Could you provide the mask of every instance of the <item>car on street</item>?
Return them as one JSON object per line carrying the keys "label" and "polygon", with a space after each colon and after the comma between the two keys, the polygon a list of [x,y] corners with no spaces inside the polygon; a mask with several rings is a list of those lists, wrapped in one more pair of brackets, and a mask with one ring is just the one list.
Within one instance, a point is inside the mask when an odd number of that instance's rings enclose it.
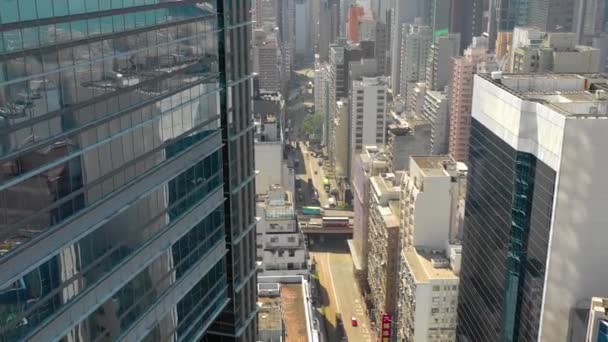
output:
{"label": "car on street", "polygon": [[357,327],[358,326],[358,322],[356,317],[354,316],[352,316],[351,319],[351,324],[353,327]]}

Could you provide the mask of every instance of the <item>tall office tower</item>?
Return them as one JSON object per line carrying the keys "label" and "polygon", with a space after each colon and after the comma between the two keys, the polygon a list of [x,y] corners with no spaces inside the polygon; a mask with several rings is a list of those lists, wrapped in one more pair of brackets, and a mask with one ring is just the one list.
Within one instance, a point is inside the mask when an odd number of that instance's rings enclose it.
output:
{"label": "tall office tower", "polygon": [[528,6],[531,1],[525,0],[490,0],[488,14],[489,14],[488,21],[489,47],[491,52],[496,49],[497,40],[501,34],[512,32],[515,26],[527,26],[528,22]]}
{"label": "tall office tower", "polygon": [[350,101],[350,123],[351,129],[349,133],[349,151],[348,168],[352,169],[352,162],[357,154],[361,153],[363,146],[368,145],[378,145],[383,146],[386,141],[387,83],[386,77],[364,77],[359,80],[353,80]]}
{"label": "tall office tower", "polygon": [[359,27],[361,19],[364,14],[364,7],[357,5],[351,5],[349,9],[348,15],[348,19],[347,34],[346,36],[350,42],[355,43],[359,43]]}
{"label": "tall office tower", "polygon": [[329,45],[335,43],[338,36],[338,5],[334,1],[326,0],[322,0],[320,13],[319,14],[319,28],[320,34],[317,49],[319,55],[320,61],[325,62],[329,60]]}
{"label": "tall office tower", "polygon": [[226,200],[224,210],[227,249],[226,260],[227,267],[228,291],[231,300],[207,332],[205,341],[238,341],[245,342],[254,341],[256,334],[256,283],[255,212],[254,127],[251,112],[251,74],[249,62],[250,44],[250,2],[246,0],[225,0],[217,2],[218,10],[218,27],[221,29],[218,42],[220,74],[220,106],[222,134],[222,157],[224,168],[224,196]]}
{"label": "tall office tower", "polygon": [[484,5],[484,0],[452,0],[451,8],[449,33],[459,33],[461,37],[460,46],[461,51],[467,48],[472,42],[474,37],[481,36],[486,29],[483,25]]}
{"label": "tall office tower", "polygon": [[448,156],[412,156],[409,165],[409,171],[403,175],[399,204],[400,208],[399,260],[398,301],[399,312],[397,334],[400,341],[416,342],[435,341],[456,341],[456,314],[462,246],[458,242],[456,238],[459,234],[464,203],[467,169],[464,164],[456,162]]}
{"label": "tall office tower", "polygon": [[402,27],[404,23],[414,23],[415,18],[423,18],[427,17],[428,9],[427,1],[423,0],[404,0],[400,1],[396,1],[395,7],[391,18],[392,22],[391,33],[391,82],[390,86],[393,94],[400,94],[401,63],[402,41]]}
{"label": "tall office tower", "polygon": [[261,28],[267,25],[273,28],[277,26],[278,20],[278,8],[276,0],[255,0],[255,28]]}
{"label": "tall office tower", "polygon": [[598,0],[576,0],[574,9],[576,14],[574,25],[574,30],[577,35],[577,43],[580,44],[590,45],[592,38],[606,31],[606,12],[608,8],[606,1]]}
{"label": "tall office tower", "polygon": [[311,7],[312,0],[295,0],[295,52],[297,57],[309,59],[315,56],[312,49],[312,11]]}
{"label": "tall office tower", "polygon": [[387,66],[387,53],[389,50],[390,44],[388,38],[388,34],[387,30],[389,25],[379,21],[375,22],[375,43],[375,47],[374,56],[377,62],[377,71],[379,75],[383,75],[388,76],[387,69],[386,64]]}
{"label": "tall office tower", "polygon": [[[453,59],[453,67],[452,78],[450,82],[449,93],[449,153],[451,157],[460,162],[466,162],[468,159],[471,113],[472,98],[473,92],[473,78],[482,62],[489,66],[487,50],[488,45],[487,38],[483,37],[476,37],[470,47],[465,50],[464,56]],[[490,72],[495,70],[484,68],[484,71]]]}
{"label": "tall office tower", "polygon": [[453,57],[459,56],[460,42],[460,38],[459,34],[447,34],[449,35],[439,36],[434,38],[434,42],[431,46],[428,58],[426,76],[427,89],[441,91],[447,86],[451,76],[451,64],[450,62]]}
{"label": "tall office tower", "polygon": [[599,65],[600,63],[599,71],[604,73],[608,72],[608,35],[606,32],[592,38],[592,47],[598,49],[600,53],[599,58]]}
{"label": "tall office tower", "polygon": [[252,50],[253,72],[257,73],[258,89],[267,92],[277,92],[281,91],[281,70],[280,66],[282,62],[282,58],[280,49],[278,45],[277,36],[275,32],[267,33],[260,29],[253,30],[254,40]]}
{"label": "tall office tower", "polygon": [[[399,278],[395,276],[399,273],[399,203],[401,172],[395,173],[382,173],[377,176],[371,176],[369,183],[369,214],[367,270],[367,281],[371,289],[370,293],[372,312],[369,319],[381,327],[382,317],[386,314],[393,318],[397,318],[397,302]],[[376,329],[378,336],[382,329]]]}
{"label": "tall office tower", "polygon": [[339,29],[339,37],[347,37],[348,33],[348,29],[347,24],[348,26],[349,11],[351,4],[355,2],[352,0],[337,0],[339,3],[339,17],[338,21]]}
{"label": "tall office tower", "polygon": [[449,32],[450,25],[451,9],[451,1],[439,0],[430,0],[428,6],[429,6],[428,13],[428,18],[425,18],[426,24],[431,27],[431,30],[436,34],[441,34]]}
{"label": "tall office tower", "polygon": [[378,176],[379,174],[388,172],[388,161],[387,157],[381,149],[375,145],[363,146],[362,153],[356,156],[353,162],[353,197],[354,207],[353,244],[354,250],[353,263],[356,277],[364,291],[369,292],[367,281],[367,271],[369,240],[368,236],[369,228],[370,196],[370,180],[372,176]]}
{"label": "tall office tower", "polygon": [[285,93],[287,90],[287,85],[291,77],[295,55],[295,0],[278,0],[278,5],[279,21],[278,25],[279,29],[279,44],[281,48],[281,54],[283,59],[281,75],[282,75],[283,87]]}
{"label": "tall office tower", "polygon": [[[79,1],[66,4],[58,2],[1,2],[0,32],[11,41],[2,45],[0,83],[0,219],[2,250],[0,261],[1,323],[0,340],[81,341],[102,340],[197,341],[224,308],[232,305],[231,272],[225,233],[232,225],[224,207],[224,175],[235,171],[222,151],[225,118],[224,85],[225,65],[223,51],[224,22],[223,1],[214,6],[205,1],[123,2]],[[35,36],[21,36],[24,31],[36,32]]]}
{"label": "tall office tower", "polygon": [[574,28],[573,23],[575,16],[575,10],[574,6],[575,0],[530,0],[528,6],[529,11],[527,24],[530,26],[535,27],[547,32],[571,32]]}
{"label": "tall office tower", "polygon": [[418,23],[416,24],[403,24],[402,30],[401,77],[400,94],[406,99],[408,95],[408,91],[411,91],[417,82],[426,81],[426,76],[427,64],[430,50],[433,40],[433,33],[430,27]]}
{"label": "tall office tower", "polygon": [[603,170],[608,164],[608,157],[605,153],[608,105],[605,90],[608,86],[608,79],[601,76],[573,74],[553,74],[549,75],[508,75],[496,76],[476,75],[474,85],[469,163],[468,190],[466,203],[461,277],[458,313],[458,334],[469,341],[568,341],[571,314],[580,304],[594,296],[606,297],[608,274],[597,270],[603,268],[608,252],[603,246],[608,242],[607,219],[604,213],[608,183]]}

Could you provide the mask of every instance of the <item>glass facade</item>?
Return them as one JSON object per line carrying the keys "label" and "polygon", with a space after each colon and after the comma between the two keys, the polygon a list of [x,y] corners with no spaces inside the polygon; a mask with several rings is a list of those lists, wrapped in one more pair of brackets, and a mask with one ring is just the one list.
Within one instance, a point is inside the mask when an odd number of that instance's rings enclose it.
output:
{"label": "glass facade", "polygon": [[226,202],[225,209],[227,243],[229,251],[227,255],[227,274],[231,301],[216,321],[210,328],[204,341],[241,341],[246,342],[255,340],[256,332],[257,295],[256,284],[255,202],[254,137],[252,110],[252,85],[250,59],[251,25],[251,0],[219,0],[217,5],[219,32],[218,44],[219,48],[220,82],[221,86],[220,102],[224,148],[223,153]]}
{"label": "glass facade", "polygon": [[[226,259],[226,240],[234,236],[255,244],[254,240],[240,237],[254,221],[252,207],[253,144],[247,141],[248,93],[239,93],[231,109],[226,107],[227,83],[224,51],[222,1],[203,0],[0,0],[0,341],[31,339],[82,341],[115,340],[136,333],[147,341],[189,341],[201,337],[228,302],[231,270],[243,266],[239,279],[246,278],[246,263],[232,261],[249,252],[232,251]],[[237,199],[225,202],[226,179],[238,184]],[[231,154],[227,154],[221,140],[231,140]],[[248,59],[243,59],[240,72],[248,72]],[[156,325],[143,324],[153,314]],[[228,138],[228,133],[244,138]]]}
{"label": "glass facade", "polygon": [[467,201],[465,214],[464,243],[458,312],[458,334],[466,337],[471,341],[536,341],[541,309],[546,257],[549,236],[556,172],[529,153],[517,151],[473,118],[471,127],[470,156]]}

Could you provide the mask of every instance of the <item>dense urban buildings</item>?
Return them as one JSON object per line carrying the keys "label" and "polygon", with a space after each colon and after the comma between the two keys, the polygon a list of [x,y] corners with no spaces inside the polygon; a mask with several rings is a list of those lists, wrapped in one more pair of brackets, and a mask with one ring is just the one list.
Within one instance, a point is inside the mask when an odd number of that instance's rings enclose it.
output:
{"label": "dense urban buildings", "polygon": [[516,339],[520,341],[546,341],[567,340],[569,312],[580,305],[587,306],[592,296],[606,296],[606,272],[596,272],[602,265],[598,247],[608,242],[608,235],[603,233],[606,218],[602,212],[608,187],[601,170],[608,160],[601,147],[606,141],[608,99],[605,95],[608,80],[602,76],[569,74],[529,75],[475,75],[473,98],[468,183],[458,315],[458,334],[472,341],[484,340]]}
{"label": "dense urban buildings", "polygon": [[[245,233],[244,242],[253,244],[254,237],[230,216],[244,215],[243,225],[253,224],[253,197],[242,196],[242,207],[233,209],[223,203],[226,190],[238,185],[235,173],[252,175],[252,158],[244,158],[250,169],[233,158],[243,156],[222,147],[232,133],[250,125],[248,63],[236,66],[224,52],[228,43],[232,52],[246,56],[251,41],[234,39],[226,43],[224,37],[248,31],[249,11],[245,1],[130,3],[83,1],[66,6],[58,2],[32,3],[3,1],[0,29],[8,44],[2,44],[2,72],[0,80],[2,190],[1,195],[2,255],[0,270],[3,315],[1,331],[3,340],[81,340],[110,339],[163,341],[180,339],[196,340],[208,334],[226,334],[247,342],[254,339],[255,321],[251,320],[255,305],[254,293],[255,279],[240,277],[239,269],[254,270],[255,257],[233,239]],[[224,96],[228,79],[234,94],[243,94],[240,100],[228,103]],[[251,136],[243,136],[240,146],[252,149]],[[21,36],[22,30],[37,32],[35,36]],[[246,182],[241,188],[253,190],[253,181]],[[225,29],[228,24],[239,28]]]}

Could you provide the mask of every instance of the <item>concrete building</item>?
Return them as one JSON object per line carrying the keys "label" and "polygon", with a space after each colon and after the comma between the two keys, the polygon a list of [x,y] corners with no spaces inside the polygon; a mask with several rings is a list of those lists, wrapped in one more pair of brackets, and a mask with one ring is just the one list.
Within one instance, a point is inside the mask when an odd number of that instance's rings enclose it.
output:
{"label": "concrete building", "polygon": [[461,234],[462,221],[464,213],[464,197],[466,186],[467,167],[446,156],[412,156],[409,165],[409,172],[404,173],[401,184],[400,205],[400,259],[398,309],[399,315],[397,333],[400,340],[409,341],[456,341],[456,314],[461,256],[461,247],[457,242]]}
{"label": "concrete building", "polygon": [[444,91],[451,77],[452,67],[451,62],[452,58],[460,55],[460,38],[459,34],[449,34],[436,37],[432,45],[428,56],[426,76],[427,90]]}
{"label": "concrete building", "polygon": [[291,78],[291,74],[294,68],[295,52],[295,43],[296,45],[295,36],[295,0],[280,0],[277,2],[279,17],[278,23],[279,33],[279,45],[281,49],[281,54],[283,59],[281,72],[284,91],[282,92],[286,93],[288,83]]}
{"label": "concrete building", "polygon": [[383,150],[375,146],[364,146],[363,153],[359,154],[355,159],[353,169],[353,193],[354,211],[353,238],[351,248],[356,277],[366,290],[367,285],[367,269],[369,242],[368,234],[369,230],[370,194],[370,181],[371,177],[388,172],[389,161]]}
{"label": "concrete building", "polygon": [[412,90],[416,83],[426,80],[427,64],[429,61],[429,54],[431,46],[433,42],[433,33],[430,27],[419,23],[413,24],[404,24],[402,28],[402,40],[400,92],[401,96],[407,99],[408,91]]}
{"label": "concrete building", "polygon": [[577,36],[577,43],[584,45],[591,45],[592,41],[592,38],[605,32],[606,30],[607,8],[606,2],[601,0],[579,0],[575,2],[575,11],[576,15],[574,23],[574,30]]}
{"label": "concrete building", "polygon": [[599,71],[603,73],[608,72],[608,33],[604,33],[592,38],[592,47],[599,50],[599,65],[600,63]]}
{"label": "concrete building", "polygon": [[389,168],[394,171],[399,170],[407,170],[409,167],[410,156],[419,155],[429,155],[431,151],[431,126],[428,121],[415,118],[407,118],[397,115],[393,112],[391,112],[390,124],[388,125],[386,151],[389,162]]}
{"label": "concrete building", "polygon": [[428,16],[428,2],[423,0],[404,0],[395,2],[394,10],[391,17],[392,22],[391,31],[391,81],[390,88],[393,94],[400,94],[400,89],[402,41],[402,28],[404,23],[414,23],[415,18],[422,18]]}
{"label": "concrete building", "polygon": [[449,147],[449,128],[448,105],[448,98],[446,93],[437,91],[427,90],[424,99],[423,107],[420,116],[423,119],[428,121],[431,126],[431,139],[430,143],[432,155],[447,154]]}
{"label": "concrete building", "polygon": [[259,219],[256,230],[256,246],[257,260],[262,263],[258,268],[258,275],[265,276],[306,275],[308,271],[307,264],[307,251],[303,236],[298,228],[292,193],[283,189],[282,187],[273,185],[269,188],[267,195],[257,196],[257,215]]}
{"label": "concrete building", "polygon": [[319,34],[317,50],[320,57],[320,61],[325,62],[329,62],[329,45],[335,43],[339,34],[338,18],[339,16],[339,6],[335,1],[329,0],[321,0],[319,16]]}
{"label": "concrete building", "polygon": [[[449,153],[451,157],[460,162],[466,162],[468,158],[468,144],[470,133],[470,123],[473,87],[473,78],[478,69],[479,64],[488,62],[487,47],[487,39],[476,37],[472,46],[471,46],[464,51],[464,56],[453,59],[453,67],[452,78],[449,89]],[[491,72],[495,70],[483,70]]]}
{"label": "concrete building", "polygon": [[563,73],[597,73],[600,69],[600,50],[587,46],[575,45],[575,33],[547,33],[543,38],[542,42],[538,48],[530,47],[519,47],[514,50],[512,68],[513,72],[520,73],[544,73],[548,72]]}
{"label": "concrete building", "polygon": [[389,76],[388,72],[387,63],[387,58],[390,51],[390,46],[389,25],[376,19],[375,24],[375,36],[373,40],[375,44],[374,56],[377,63],[377,71],[379,75]]}
{"label": "concrete building", "polygon": [[314,54],[312,42],[313,23],[312,18],[312,0],[295,0],[295,53],[297,57],[305,59],[310,59],[314,58]]}
{"label": "concrete building", "polygon": [[459,33],[461,38],[461,42],[460,50],[462,51],[468,47],[472,42],[474,37],[481,36],[486,30],[488,26],[483,24],[484,14],[484,9],[485,1],[481,0],[452,0],[451,4],[450,25],[449,32],[454,33]]}
{"label": "concrete building", "polygon": [[333,153],[333,163],[335,167],[335,176],[342,178],[343,177],[348,177],[350,168],[348,163],[349,153],[349,144],[343,143],[349,139],[350,124],[349,115],[350,115],[348,102],[345,98],[337,102],[336,111],[334,118],[334,125],[335,130],[330,139]]}
{"label": "concrete building", "polygon": [[405,109],[405,116],[408,118],[418,118],[422,117],[422,113],[426,91],[426,83],[422,82],[418,82],[414,87],[412,91],[408,92],[408,97],[406,98]]}
{"label": "concrete building", "polygon": [[284,143],[283,132],[278,117],[278,113],[267,112],[261,113],[254,111],[254,119],[255,131],[254,142],[255,162],[258,173],[255,187],[256,195],[266,194],[269,188],[273,185],[279,185],[290,191],[295,191],[295,174],[293,169],[288,163],[284,154]]}
{"label": "concrete building", "polygon": [[545,34],[546,33],[537,28],[529,27],[515,27],[512,34],[511,39],[511,43],[509,49],[509,55],[508,59],[504,63],[505,66],[504,71],[513,72],[513,64],[515,51],[519,48],[524,48],[537,49],[541,47]]}
{"label": "concrete building", "polygon": [[350,102],[350,121],[351,127],[349,139],[349,166],[352,167],[352,162],[357,154],[361,153],[364,145],[383,145],[386,143],[387,107],[387,84],[386,77],[364,77],[360,80],[353,81]]}
{"label": "concrete building", "polygon": [[[396,318],[397,312],[398,278],[394,276],[399,273],[399,199],[401,174],[384,173],[370,178],[369,219],[367,273],[367,280],[370,288],[371,310],[372,314],[370,320],[380,325],[382,321],[382,314],[388,314]],[[380,333],[381,329],[377,329],[377,333]]]}
{"label": "concrete building", "polygon": [[[572,74],[552,74],[548,75],[475,75],[468,184],[461,279],[458,314],[458,334],[474,341],[490,341],[502,339],[517,339],[521,341],[567,341],[569,336],[568,315],[581,299],[608,295],[606,272],[599,272],[608,253],[604,247],[608,242],[605,228],[607,221],[603,211],[608,185],[603,170],[608,164],[608,157],[603,148],[608,142],[605,132],[608,127],[608,101],[605,96],[608,80],[603,76]],[[484,274],[484,282],[478,282],[480,274]]]}
{"label": "concrete building", "polygon": [[575,8],[574,6],[575,0],[532,0],[528,2],[527,24],[530,26],[535,27],[547,32],[571,32],[576,29],[573,25],[575,18]]}
{"label": "concrete building", "polygon": [[269,26],[273,28],[277,26],[278,20],[278,4],[276,0],[255,0],[255,15],[253,19],[255,20],[255,28],[262,28],[265,26]]}
{"label": "concrete building", "polygon": [[254,39],[253,46],[253,72],[257,73],[257,78],[259,89],[266,92],[278,92],[282,90],[281,75],[281,66],[282,60],[281,51],[278,44],[276,33],[268,33],[261,29],[253,30]]}
{"label": "concrete building", "polygon": [[[217,321],[222,321],[225,333],[237,341],[253,341],[255,330],[255,295],[246,290],[255,288],[255,280],[245,276],[256,267],[253,253],[247,253],[255,236],[243,227],[253,225],[253,198],[233,187],[240,180],[227,177],[235,172],[253,180],[253,160],[221,143],[232,139],[246,150],[253,149],[252,135],[235,139],[244,120],[250,120],[250,39],[233,39],[229,48],[243,59],[235,61],[225,55],[220,36],[236,36],[232,28],[224,24],[224,5],[241,9],[231,22],[243,31],[250,29],[249,1],[217,1],[211,10],[190,3],[115,2],[101,5],[95,0],[69,4],[48,2],[2,3],[2,37],[10,37],[10,46],[3,46],[0,85],[0,203],[0,284],[1,340],[13,341],[172,340],[181,339],[191,341],[215,337]],[[242,197],[239,209],[228,208],[232,192]],[[36,39],[20,35],[21,29],[36,33]],[[253,191],[253,181],[239,184],[246,191]],[[239,95],[230,100],[220,95],[228,91]],[[228,85],[217,81],[233,76],[234,83]],[[228,107],[235,113],[232,123],[228,124]],[[239,317],[239,331],[230,324]],[[233,234],[244,237],[243,243],[233,239]],[[241,222],[234,222],[230,216],[242,216]],[[221,313],[231,310],[231,317]]]}

